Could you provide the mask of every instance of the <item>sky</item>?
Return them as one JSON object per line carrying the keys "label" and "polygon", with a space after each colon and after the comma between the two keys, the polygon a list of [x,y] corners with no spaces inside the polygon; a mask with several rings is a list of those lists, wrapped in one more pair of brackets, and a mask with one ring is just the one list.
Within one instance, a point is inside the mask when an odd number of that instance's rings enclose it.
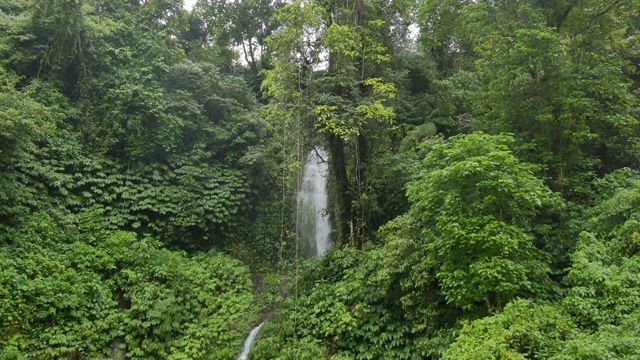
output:
{"label": "sky", "polygon": [[184,0],[184,7],[189,10],[191,10],[193,7],[196,1],[197,0]]}

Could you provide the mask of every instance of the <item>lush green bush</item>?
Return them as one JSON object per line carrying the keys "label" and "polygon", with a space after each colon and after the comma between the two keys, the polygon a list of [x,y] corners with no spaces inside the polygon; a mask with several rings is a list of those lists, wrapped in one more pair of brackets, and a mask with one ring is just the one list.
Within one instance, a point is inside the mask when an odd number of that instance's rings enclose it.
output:
{"label": "lush green bush", "polygon": [[183,253],[162,249],[157,241],[126,232],[75,235],[68,230],[64,232],[44,219],[37,219],[23,232],[14,232],[7,237],[9,243],[0,248],[0,338],[1,358],[28,358],[51,359],[84,357],[100,358],[109,354],[116,338],[122,341],[130,359],[162,358],[167,359],[233,359],[240,350],[250,323],[254,322],[252,286],[248,270],[243,264],[222,254],[204,254],[190,257]]}
{"label": "lush green bush", "polygon": [[563,298],[555,303],[535,304],[529,301],[517,300],[509,304],[501,313],[466,324],[455,343],[445,353],[444,359],[529,359],[533,358],[563,360],[576,359],[634,359],[640,356],[640,304],[640,258],[637,249],[638,229],[637,225],[639,190],[637,173],[627,168],[605,176],[595,184],[596,193],[600,194],[593,207],[584,212],[583,231],[578,238],[564,282],[567,287],[563,291]]}
{"label": "lush green bush", "polygon": [[576,333],[577,327],[568,316],[564,314],[558,308],[548,304],[538,305],[525,300],[516,300],[506,306],[500,314],[465,324],[457,340],[444,354],[443,360],[480,359],[502,359],[506,360],[547,359],[557,354],[562,350],[564,341]]}
{"label": "lush green bush", "polygon": [[452,137],[446,143],[434,146],[422,163],[422,172],[408,186],[408,198],[412,205],[409,213],[422,228],[422,235],[429,259],[436,267],[438,283],[447,301],[465,310],[473,310],[484,306],[487,311],[494,307],[501,307],[516,296],[538,293],[549,287],[548,268],[544,254],[536,247],[545,219],[545,210],[560,207],[563,201],[533,174],[537,167],[519,160],[508,147],[514,143],[512,136],[475,133]]}
{"label": "lush green bush", "polygon": [[[298,295],[287,299],[271,324],[264,327],[252,354],[252,359],[290,359],[294,358],[323,359],[408,359],[425,355],[431,351],[437,352],[429,341],[429,336],[437,337],[435,329],[441,323],[440,312],[432,308],[419,308],[425,303],[429,304],[438,294],[429,295],[418,291],[423,289],[414,276],[420,276],[412,269],[421,253],[412,242],[398,240],[382,248],[368,247],[362,251],[351,248],[330,250],[322,260],[312,260],[303,264],[298,281]],[[424,295],[424,299],[418,300],[413,295]],[[295,290],[293,283],[288,293],[293,294]],[[416,249],[418,256],[411,256]]]}

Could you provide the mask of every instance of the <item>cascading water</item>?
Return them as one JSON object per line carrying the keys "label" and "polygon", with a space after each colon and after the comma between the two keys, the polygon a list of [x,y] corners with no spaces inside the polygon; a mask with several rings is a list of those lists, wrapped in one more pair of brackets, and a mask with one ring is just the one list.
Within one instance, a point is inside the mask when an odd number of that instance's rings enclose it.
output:
{"label": "cascading water", "polygon": [[302,253],[309,256],[316,256],[324,254],[331,245],[330,232],[331,228],[329,218],[326,212],[328,200],[327,189],[328,161],[328,153],[323,149],[319,149],[310,151],[307,162],[304,168],[300,191],[297,197],[299,216],[299,223],[298,228],[301,241]]}
{"label": "cascading water", "polygon": [[247,360],[247,358],[252,347],[254,341],[259,331],[264,324],[264,322],[263,322],[252,330],[249,335],[245,341],[243,350],[242,352],[237,359],[238,360]]}
{"label": "cascading water", "polygon": [[[309,256],[316,256],[324,254],[331,245],[330,234],[331,229],[328,215],[326,213],[328,198],[326,185],[328,172],[328,155],[324,149],[311,150],[304,168],[300,191],[297,196],[299,216],[299,234],[301,239],[302,253]],[[264,322],[251,331],[245,342],[243,351],[236,360],[246,360],[251,349],[254,341]]]}

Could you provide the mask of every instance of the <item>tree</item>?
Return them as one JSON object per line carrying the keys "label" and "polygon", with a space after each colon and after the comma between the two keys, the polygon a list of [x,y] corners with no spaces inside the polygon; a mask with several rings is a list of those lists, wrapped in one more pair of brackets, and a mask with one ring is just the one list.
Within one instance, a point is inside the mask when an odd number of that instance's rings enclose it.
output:
{"label": "tree", "polygon": [[466,6],[462,11],[476,58],[476,71],[481,83],[473,99],[476,106],[473,112],[475,128],[494,133],[505,131],[513,133],[524,142],[519,152],[527,161],[544,165],[549,185],[569,198],[581,201],[588,196],[588,190],[578,185],[599,173],[607,172],[609,168],[628,165],[636,161],[634,153],[637,147],[638,119],[633,109],[637,99],[630,91],[632,81],[627,44],[635,41],[635,32],[629,22],[630,1],[562,1],[551,4],[545,1],[503,2],[480,1]]}
{"label": "tree", "polygon": [[42,175],[41,168],[34,166],[31,154],[37,144],[48,137],[54,136],[57,127],[65,117],[65,100],[57,91],[47,84],[37,80],[22,89],[17,88],[20,79],[0,66],[0,203],[0,224],[16,226],[26,220],[27,215],[39,202],[42,187],[24,182],[25,174],[20,170],[31,166],[32,173]]}
{"label": "tree", "polygon": [[560,360],[571,359],[631,359],[640,355],[640,347],[636,345],[640,332],[638,322],[640,299],[640,280],[639,273],[637,205],[639,197],[638,173],[629,169],[621,169],[597,181],[594,187],[598,196],[594,201],[594,206],[585,212],[585,216],[577,226],[582,229],[571,257],[572,263],[564,280],[563,299],[554,303],[538,303],[522,300],[516,300],[507,305],[503,311],[492,316],[465,324],[458,338],[445,353],[444,359],[513,359],[540,358]]}
{"label": "tree", "polygon": [[352,6],[346,3],[326,3],[322,1],[298,1],[283,7],[276,17],[283,27],[270,37],[269,44],[276,53],[273,60],[273,69],[268,70],[263,86],[267,95],[272,97],[269,107],[284,109],[307,143],[325,145],[329,151],[330,201],[338,243],[361,247],[370,232],[370,191],[366,169],[378,137],[385,138],[394,118],[394,112],[388,101],[396,95],[396,86],[388,80],[390,72],[385,65],[391,61],[388,44],[390,22],[385,21],[395,14],[385,14],[382,2],[359,2]]}
{"label": "tree", "polygon": [[441,290],[445,295],[447,302],[465,310],[477,310],[478,306],[484,303],[486,312],[495,307],[500,308],[516,296],[539,293],[548,285],[548,266],[543,253],[536,247],[538,226],[546,220],[538,218],[545,212],[559,207],[562,203],[557,194],[552,193],[534,173],[536,167],[518,160],[508,148],[514,141],[510,135],[475,134],[453,136],[447,143],[434,146],[422,163],[423,170],[415,180],[407,185],[407,194],[412,205],[409,213],[423,228],[424,245],[429,255],[425,261],[433,262],[437,268],[437,276]]}

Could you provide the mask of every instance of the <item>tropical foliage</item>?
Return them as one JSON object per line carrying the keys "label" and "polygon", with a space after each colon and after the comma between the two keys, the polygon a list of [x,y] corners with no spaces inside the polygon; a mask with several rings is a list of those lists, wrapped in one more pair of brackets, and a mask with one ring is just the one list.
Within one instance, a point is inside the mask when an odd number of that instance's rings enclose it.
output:
{"label": "tropical foliage", "polygon": [[[199,0],[188,10],[182,0],[1,0],[0,5],[0,359],[112,358],[235,359],[251,326],[267,319],[251,357],[258,359],[629,359],[640,357],[639,211],[640,207],[640,3],[636,0],[418,0],[332,0]],[[296,198],[307,153],[322,148],[328,153],[328,207],[319,214],[331,218],[334,248],[320,259],[302,259]]]}

